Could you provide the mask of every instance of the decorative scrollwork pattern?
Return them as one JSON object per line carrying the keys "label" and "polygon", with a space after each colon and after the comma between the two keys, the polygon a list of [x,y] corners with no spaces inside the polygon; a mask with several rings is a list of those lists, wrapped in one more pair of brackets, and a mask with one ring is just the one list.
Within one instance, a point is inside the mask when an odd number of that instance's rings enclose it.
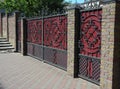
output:
{"label": "decorative scrollwork pattern", "polygon": [[101,24],[102,14],[102,10],[100,9],[95,9],[97,10],[85,11],[81,12],[81,18],[80,33],[79,48],[80,46],[79,59],[79,72],[78,76],[93,82],[97,84],[99,84],[100,80],[100,64],[101,48]]}
{"label": "decorative scrollwork pattern", "polygon": [[55,65],[59,66],[64,69],[68,68],[67,67],[67,52],[66,54],[67,46],[67,18],[66,14],[67,13],[53,16],[48,16],[40,18],[28,19],[27,22],[27,54],[36,58],[41,59],[39,60],[44,60]]}
{"label": "decorative scrollwork pattern", "polygon": [[100,81],[100,60],[94,59],[96,58],[88,57],[83,55],[79,55],[80,58],[79,63],[79,76],[83,78],[89,79],[89,80],[94,82],[98,84]]}
{"label": "decorative scrollwork pattern", "polygon": [[44,45],[47,46],[55,48],[62,49],[66,50],[67,48],[67,17],[65,16],[55,16],[57,17],[53,17],[44,19]]}
{"label": "decorative scrollwork pattern", "polygon": [[102,11],[100,10],[94,10],[96,11],[82,12],[81,17],[81,27],[80,32],[81,30],[80,41],[80,54],[92,56],[96,57],[100,57],[101,41],[101,21],[102,17],[101,15]]}
{"label": "decorative scrollwork pattern", "polygon": [[42,44],[42,20],[28,20],[27,24],[28,26],[28,34],[27,41],[33,43],[38,44]]}

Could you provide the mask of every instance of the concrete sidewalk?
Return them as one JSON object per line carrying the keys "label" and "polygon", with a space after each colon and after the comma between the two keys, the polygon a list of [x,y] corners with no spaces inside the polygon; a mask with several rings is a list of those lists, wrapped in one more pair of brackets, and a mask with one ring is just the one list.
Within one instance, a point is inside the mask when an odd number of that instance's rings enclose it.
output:
{"label": "concrete sidewalk", "polygon": [[80,78],[74,79],[71,77],[67,75],[66,71],[64,71],[60,69],[35,59],[28,56],[22,56],[21,54],[17,53],[7,53],[5,54],[0,54],[0,89],[99,89],[99,86],[96,85],[81,79]]}

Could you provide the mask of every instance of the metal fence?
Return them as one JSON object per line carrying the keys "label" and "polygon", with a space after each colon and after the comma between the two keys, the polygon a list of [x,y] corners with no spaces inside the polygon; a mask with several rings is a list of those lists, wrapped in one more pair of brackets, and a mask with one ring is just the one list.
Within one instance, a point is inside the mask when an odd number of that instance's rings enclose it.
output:
{"label": "metal fence", "polygon": [[[40,60],[43,60],[51,64],[59,67],[66,70],[67,68],[67,14],[66,12],[62,14],[60,13],[55,13],[48,16],[45,16],[49,14],[44,12],[46,11],[42,12],[42,16],[41,17],[31,18],[27,18],[27,54]],[[79,41],[78,39],[79,47],[79,53],[78,55],[79,57],[78,62],[79,60],[78,76],[84,79],[88,79],[87,80],[99,85],[100,79],[100,71],[101,47],[101,27],[102,15],[102,11],[103,1],[99,0],[90,0],[92,1],[87,1],[81,4],[76,4],[81,8],[80,11],[80,20],[79,18],[80,25],[79,23],[80,28],[78,32],[80,32]],[[19,37],[18,36],[19,41],[18,42],[19,45],[20,41]],[[20,45],[17,47],[20,48]]]}
{"label": "metal fence", "polygon": [[100,66],[101,50],[101,26],[102,16],[102,12],[101,5],[99,0],[98,1],[94,0],[95,1],[84,2],[86,3],[80,4],[82,5],[82,9],[80,11],[80,32],[79,47],[80,51],[79,52],[79,71],[78,76],[84,79],[86,79],[94,83],[99,84],[100,80]]}
{"label": "metal fence", "polygon": [[51,16],[47,16],[36,18],[34,18],[30,19],[30,17],[27,21],[27,43],[28,51],[27,49],[28,55],[29,55],[49,63],[64,69],[66,70],[67,66],[67,15],[65,14],[58,14],[56,15]]}

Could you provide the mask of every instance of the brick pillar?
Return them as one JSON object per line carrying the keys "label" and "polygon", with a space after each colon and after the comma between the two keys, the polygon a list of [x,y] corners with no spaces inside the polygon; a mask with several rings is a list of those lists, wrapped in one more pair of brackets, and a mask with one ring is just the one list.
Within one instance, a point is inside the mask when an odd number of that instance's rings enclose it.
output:
{"label": "brick pillar", "polygon": [[71,7],[73,8],[69,8],[68,11],[68,37],[67,44],[68,44],[67,48],[68,46],[67,51],[68,51],[67,58],[67,70],[68,74],[74,77],[77,77],[78,75],[78,43],[79,35],[80,31],[79,33],[80,28],[79,30],[80,24],[79,22],[80,20],[79,8],[75,7]]}
{"label": "brick pillar", "polygon": [[26,21],[26,20],[27,19],[23,18],[21,20],[21,52],[23,55],[27,55],[27,31],[26,26],[27,28],[26,24],[27,26]]}
{"label": "brick pillar", "polygon": [[108,3],[103,6],[102,23],[102,34],[101,38],[102,36],[101,49],[101,72],[100,85],[100,89],[120,89],[120,3],[116,2],[111,2],[113,3]]}
{"label": "brick pillar", "polygon": [[9,37],[7,37],[9,41],[13,46],[14,47],[14,51],[17,51],[17,23],[19,12],[14,12],[14,14],[13,15],[9,15],[8,20],[8,28],[7,26],[8,30],[7,35]]}
{"label": "brick pillar", "polygon": [[0,37],[2,37],[2,13],[0,13]]}
{"label": "brick pillar", "polygon": [[8,14],[6,12],[5,16],[2,17],[2,21],[3,31],[3,37],[8,39]]}
{"label": "brick pillar", "polygon": [[17,51],[18,47],[18,41],[17,43],[18,38],[16,37],[18,37],[17,32],[17,23],[19,15],[19,11],[15,11],[14,13],[15,25],[15,29],[14,33],[15,37],[15,43],[14,41],[15,45],[15,51]]}

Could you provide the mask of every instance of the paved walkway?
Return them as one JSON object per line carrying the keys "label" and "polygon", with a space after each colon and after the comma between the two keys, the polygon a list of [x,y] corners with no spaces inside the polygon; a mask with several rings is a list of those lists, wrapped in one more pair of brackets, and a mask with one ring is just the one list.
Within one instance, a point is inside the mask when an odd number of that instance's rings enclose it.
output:
{"label": "paved walkway", "polygon": [[26,56],[22,56],[21,54],[17,53],[8,53],[4,54],[0,54],[0,89],[99,89],[99,87],[98,86],[81,79],[80,78],[74,79],[71,77],[67,75],[66,71],[64,71],[60,69],[47,64],[30,57]]}

